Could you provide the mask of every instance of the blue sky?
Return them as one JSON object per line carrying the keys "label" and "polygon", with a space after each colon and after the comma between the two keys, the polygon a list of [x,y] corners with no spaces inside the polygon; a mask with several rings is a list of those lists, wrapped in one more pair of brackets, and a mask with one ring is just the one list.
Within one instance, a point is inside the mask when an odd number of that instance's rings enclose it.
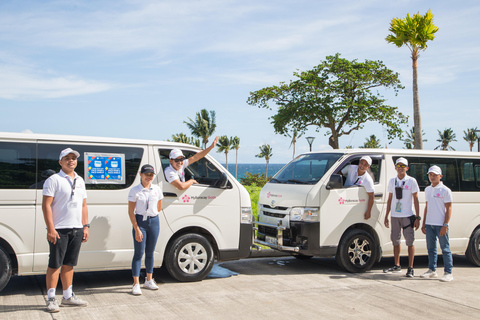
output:
{"label": "blue sky", "polygon": [[[324,1],[199,0],[151,1],[116,0],[106,1],[23,1],[3,0],[0,4],[0,131],[63,134],[165,140],[175,133],[189,133],[184,121],[203,108],[217,111],[217,135],[240,136],[239,163],[265,162],[255,157],[261,144],[268,143],[273,147],[272,163],[287,163],[292,157],[289,138],[274,134],[269,118],[274,112],[248,105],[246,101],[252,91],[292,80],[294,71],[312,69],[328,56],[339,52],[346,59],[381,60],[389,68],[399,73],[404,88],[397,97],[390,91],[381,91],[391,105],[396,106],[413,121],[412,74],[410,53],[406,47],[399,48],[385,41],[391,19],[431,9],[439,32],[418,61],[420,102],[423,128],[426,134],[425,149],[433,149],[439,144],[437,131],[452,127],[458,139],[451,145],[459,151],[469,151],[468,145],[463,139],[463,131],[480,125],[480,83],[478,58],[480,54],[480,3],[476,1],[393,1],[371,0],[353,2],[344,0]],[[380,124],[370,123],[363,129],[340,139],[340,146],[361,146],[369,135],[376,134],[383,145],[388,142]],[[306,136],[315,136],[313,150],[329,149],[325,128],[317,132],[312,128],[297,142],[297,152],[309,151]],[[403,142],[396,140],[388,148],[403,148]],[[224,161],[223,154],[212,152],[215,158]],[[235,161],[233,151],[228,162]]]}

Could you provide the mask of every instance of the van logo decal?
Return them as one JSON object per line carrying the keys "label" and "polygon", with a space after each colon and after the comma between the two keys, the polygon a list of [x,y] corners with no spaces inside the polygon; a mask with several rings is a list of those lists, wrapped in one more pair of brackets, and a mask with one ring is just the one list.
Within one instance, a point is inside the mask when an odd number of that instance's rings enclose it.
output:
{"label": "van logo decal", "polygon": [[270,192],[267,193],[267,198],[274,197],[280,197],[281,199],[282,195],[274,194],[273,194]]}
{"label": "van logo decal", "polygon": [[345,204],[345,198],[344,200],[341,196],[339,200],[338,199],[339,203],[340,204]]}
{"label": "van logo decal", "polygon": [[366,199],[345,199],[342,197],[341,196],[338,200],[339,204],[342,205],[346,203],[357,203],[366,202]]}
{"label": "van logo decal", "polygon": [[190,197],[188,195],[184,195],[182,198],[182,199],[184,203],[188,203],[190,201]]}

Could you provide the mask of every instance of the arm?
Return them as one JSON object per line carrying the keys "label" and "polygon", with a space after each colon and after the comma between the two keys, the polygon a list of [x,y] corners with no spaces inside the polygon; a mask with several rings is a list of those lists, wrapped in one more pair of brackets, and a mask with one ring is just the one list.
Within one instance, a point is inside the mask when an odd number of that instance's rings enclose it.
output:
{"label": "arm", "polygon": [[135,240],[138,242],[142,242],[143,238],[143,235],[137,223],[135,215],[135,211],[136,203],[134,202],[129,201],[128,204],[128,212],[130,220],[135,231]]}
{"label": "arm", "polygon": [[385,217],[384,222],[385,227],[389,228],[389,222],[388,218],[391,208],[391,203],[393,196],[392,192],[391,194],[390,192],[389,195],[387,202],[387,206],[386,213]]}
{"label": "arm", "polygon": [[[88,224],[88,211],[86,199],[83,199],[82,210],[82,224],[84,225]],[[88,227],[84,227],[83,230],[83,238],[82,242],[87,242],[89,237],[89,229]]]}
{"label": "arm", "polygon": [[[189,163],[188,164],[190,165],[204,157],[206,155],[214,148],[218,141],[219,137],[217,136],[214,140],[212,144],[207,148],[197,153],[188,159]],[[182,188],[181,190],[183,190]],[[172,183],[173,185],[173,182]]]}
{"label": "arm", "polygon": [[184,182],[181,182],[180,179],[173,180],[175,181],[170,182],[173,186],[180,190],[185,190],[192,186],[194,184],[198,184],[198,182],[196,180],[192,179],[189,180]]}
{"label": "arm", "polygon": [[159,213],[162,209],[162,200],[159,200],[157,204],[157,210]]}
{"label": "arm", "polygon": [[[446,211],[445,214],[444,223],[448,224],[451,218],[452,208],[452,204],[451,202],[449,203],[445,203],[445,207]],[[448,230],[448,227],[443,226],[440,231],[439,235],[441,236],[445,236]]]}
{"label": "arm", "polygon": [[367,210],[364,215],[364,219],[367,220],[371,217],[371,210],[373,206],[374,202],[374,192],[370,192],[372,193],[367,193],[369,197]]}
{"label": "arm", "polygon": [[53,202],[53,197],[49,196],[43,196],[42,207],[44,218],[47,228],[47,240],[53,244],[56,244],[56,240],[60,238],[54,226],[51,206]]}
{"label": "arm", "polygon": [[[420,214],[419,203],[418,196],[418,192],[414,193],[412,195],[414,203],[415,213],[416,211],[416,216],[419,216]],[[418,230],[420,221],[417,219],[416,219],[414,224],[415,230]]]}
{"label": "arm", "polygon": [[425,202],[425,206],[424,213],[423,221],[421,231],[422,229],[422,233],[426,234],[426,220],[427,214],[428,202]]}

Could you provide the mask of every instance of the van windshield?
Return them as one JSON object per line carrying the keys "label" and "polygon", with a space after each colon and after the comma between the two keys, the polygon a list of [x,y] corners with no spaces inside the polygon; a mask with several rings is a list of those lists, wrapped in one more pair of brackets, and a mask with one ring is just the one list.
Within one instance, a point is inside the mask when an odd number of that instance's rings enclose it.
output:
{"label": "van windshield", "polygon": [[298,157],[291,162],[274,176],[270,183],[299,184],[316,184],[339,158],[344,155],[340,153],[320,153],[318,154],[305,154]]}

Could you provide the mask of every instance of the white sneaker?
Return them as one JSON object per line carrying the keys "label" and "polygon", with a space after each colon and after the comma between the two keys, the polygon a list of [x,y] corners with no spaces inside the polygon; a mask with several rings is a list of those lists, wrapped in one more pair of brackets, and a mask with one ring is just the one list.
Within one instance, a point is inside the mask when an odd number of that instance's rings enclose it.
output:
{"label": "white sneaker", "polygon": [[142,290],[141,292],[140,284],[134,284],[132,290],[132,294],[135,295],[142,295]]}
{"label": "white sneaker", "polygon": [[154,279],[153,278],[149,281],[148,282],[146,277],[145,280],[144,287],[151,290],[158,290],[159,288]]}
{"label": "white sneaker", "polygon": [[443,277],[439,280],[443,282],[448,282],[453,280],[453,275],[450,273],[445,272]]}
{"label": "white sneaker", "polygon": [[437,271],[433,271],[430,269],[419,277],[424,278],[437,278],[438,276],[439,275],[435,272]]}

